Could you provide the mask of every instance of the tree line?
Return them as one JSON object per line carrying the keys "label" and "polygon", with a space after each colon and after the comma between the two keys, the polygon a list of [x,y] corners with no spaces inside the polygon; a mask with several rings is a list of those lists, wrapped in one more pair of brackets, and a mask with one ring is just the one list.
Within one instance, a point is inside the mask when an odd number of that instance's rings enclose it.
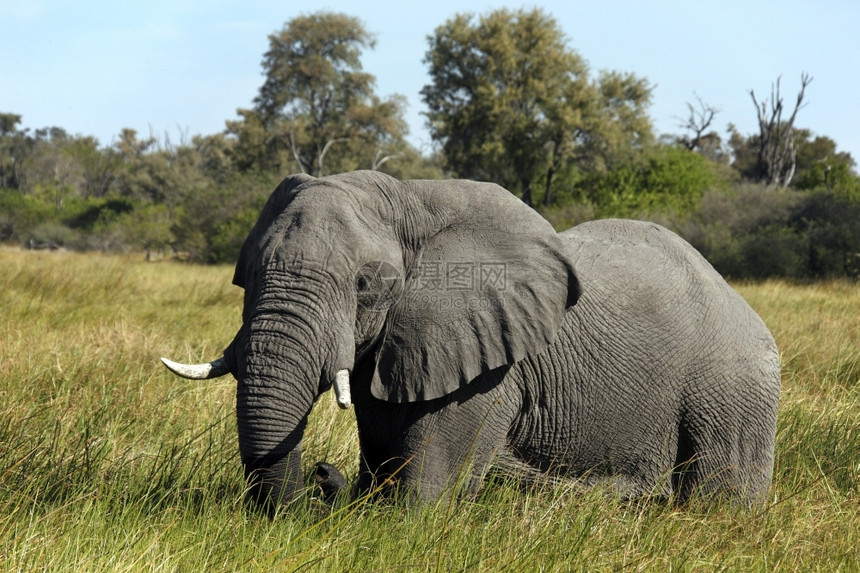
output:
{"label": "tree line", "polygon": [[629,72],[605,71],[593,74],[551,15],[539,9],[511,11],[503,8],[483,15],[457,14],[433,31],[424,60],[431,80],[420,92],[435,150],[425,154],[408,144],[404,97],[377,95],[374,76],[362,70],[361,55],[376,42],[357,17],[323,11],[294,18],[269,36],[269,48],[261,59],[265,79],[249,108],[239,108],[220,134],[179,136],[179,141],[124,129],[110,145],[54,127],[29,130],[16,113],[0,113],[0,240],[32,246],[175,254],[194,261],[231,262],[272,188],[286,173],[303,172],[318,176],[356,169],[378,169],[399,178],[470,178],[497,182],[537,209],[559,229],[596,217],[633,217],[659,221],[684,235],[723,273],[735,277],[778,276],[804,278],[860,275],[860,182],[853,158],[831,139],[794,125],[813,77],[803,73],[795,102],[787,104],[778,78],[765,99],[749,91],[760,132],[745,136],[730,124],[725,138],[712,126],[720,110],[697,97],[675,134],[656,134],[648,113],[653,87],[648,80]]}

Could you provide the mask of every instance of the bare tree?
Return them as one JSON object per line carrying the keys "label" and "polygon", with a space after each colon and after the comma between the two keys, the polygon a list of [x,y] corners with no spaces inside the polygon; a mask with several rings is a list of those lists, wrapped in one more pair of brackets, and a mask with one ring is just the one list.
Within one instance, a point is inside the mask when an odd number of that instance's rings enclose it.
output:
{"label": "bare tree", "polygon": [[690,131],[692,135],[680,137],[678,141],[689,150],[694,151],[700,148],[706,131],[711,125],[716,114],[721,111],[717,108],[709,105],[704,102],[700,96],[696,95],[699,104],[698,109],[690,102],[686,102],[689,111],[689,115],[686,121],[679,125],[683,128]]}
{"label": "bare tree", "polygon": [[760,132],[758,156],[758,169],[760,180],[773,187],[787,187],[793,178],[796,166],[796,155],[797,147],[795,133],[793,127],[797,113],[802,106],[805,90],[813,78],[805,71],[801,76],[801,88],[798,94],[794,109],[787,120],[783,119],[784,104],[780,92],[780,77],[772,86],[770,105],[766,99],[758,101],[753,90],[749,91],[757,110]]}

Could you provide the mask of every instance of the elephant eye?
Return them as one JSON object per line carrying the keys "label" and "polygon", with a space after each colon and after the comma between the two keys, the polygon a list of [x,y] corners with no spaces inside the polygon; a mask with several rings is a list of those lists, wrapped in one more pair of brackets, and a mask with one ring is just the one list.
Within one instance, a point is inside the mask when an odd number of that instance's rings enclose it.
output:
{"label": "elephant eye", "polygon": [[356,290],[359,292],[364,292],[370,289],[372,282],[372,278],[367,276],[363,274],[359,274],[356,278]]}
{"label": "elephant eye", "polygon": [[403,288],[399,271],[391,265],[384,262],[375,261],[365,264],[356,274],[354,280],[354,287],[358,300],[359,306],[366,309],[371,308],[382,310],[387,309],[397,299]]}

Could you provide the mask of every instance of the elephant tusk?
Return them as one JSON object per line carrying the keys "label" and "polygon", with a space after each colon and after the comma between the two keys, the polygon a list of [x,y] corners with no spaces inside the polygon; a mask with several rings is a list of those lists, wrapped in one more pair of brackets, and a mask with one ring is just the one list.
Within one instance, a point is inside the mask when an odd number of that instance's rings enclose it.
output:
{"label": "elephant tusk", "polygon": [[226,361],[223,357],[208,363],[190,365],[178,363],[163,357],[160,359],[168,369],[175,374],[181,377],[198,380],[216,378],[225,375],[229,373],[229,369]]}
{"label": "elephant tusk", "polygon": [[342,410],[350,407],[351,403],[349,372],[347,369],[342,369],[335,374],[334,387],[337,403]]}

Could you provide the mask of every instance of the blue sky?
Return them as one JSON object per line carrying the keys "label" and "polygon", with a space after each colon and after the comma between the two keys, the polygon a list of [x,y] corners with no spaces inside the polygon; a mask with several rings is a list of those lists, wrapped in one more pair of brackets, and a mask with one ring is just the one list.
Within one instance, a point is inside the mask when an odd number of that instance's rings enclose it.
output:
{"label": "blue sky", "polygon": [[721,110],[713,124],[724,136],[727,123],[734,123],[744,135],[757,132],[756,112],[748,92],[752,87],[760,99],[769,96],[772,82],[781,75],[784,100],[792,106],[804,71],[814,76],[796,125],[830,137],[860,162],[860,4],[857,0],[779,1],[751,0],[688,1],[574,0],[530,3],[452,0],[411,3],[401,0],[324,0],[318,3],[287,1],[153,0],[139,2],[32,0],[0,0],[0,111],[21,114],[23,127],[59,126],[74,134],[93,135],[107,146],[124,127],[177,141],[182,135],[219,133],[240,107],[249,107],[263,80],[260,63],[270,35],[295,16],[322,9],[356,15],[377,38],[376,49],[363,54],[364,69],[377,77],[377,93],[382,96],[398,93],[407,98],[411,142],[421,148],[430,149],[419,92],[428,80],[424,59],[428,35],[455,13],[538,6],[554,16],[569,39],[569,46],[583,56],[594,73],[602,69],[636,73],[655,85],[650,113],[658,133],[679,133],[678,125],[687,115],[686,102],[695,102],[697,96]]}

